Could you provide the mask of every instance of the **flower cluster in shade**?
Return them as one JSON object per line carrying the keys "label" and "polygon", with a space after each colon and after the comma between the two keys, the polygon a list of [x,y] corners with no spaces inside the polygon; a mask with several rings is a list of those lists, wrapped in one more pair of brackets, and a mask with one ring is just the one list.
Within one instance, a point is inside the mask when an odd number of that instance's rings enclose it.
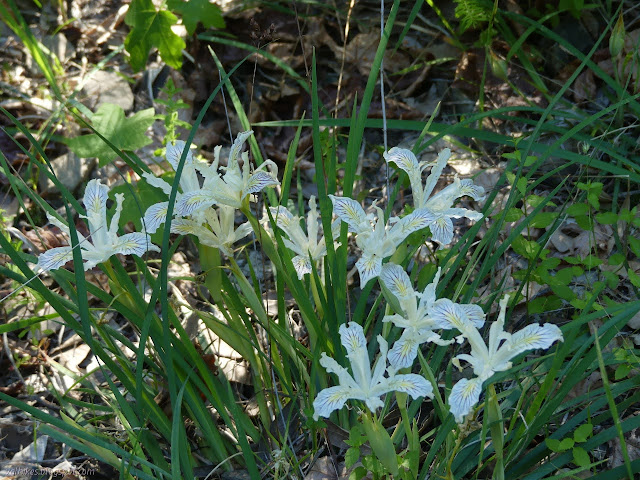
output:
{"label": "flower cluster in shade", "polygon": [[[227,255],[232,255],[234,243],[248,235],[253,230],[248,221],[235,228],[235,214],[237,209],[242,208],[244,203],[253,199],[254,195],[267,187],[278,185],[277,174],[277,166],[269,159],[252,171],[247,153],[242,151],[246,141],[253,132],[247,131],[239,134],[231,146],[226,167],[220,165],[221,146],[214,148],[214,162],[209,165],[194,158],[191,151],[184,152],[186,144],[182,141],[176,141],[175,145],[168,145],[166,156],[173,169],[177,171],[181,157],[185,157],[174,210],[174,217],[171,222],[171,232],[183,235],[191,234],[197,237],[201,244],[220,249]],[[165,201],[149,206],[142,221],[148,233],[154,233],[166,220],[169,202]],[[160,189],[168,196],[171,192],[172,186],[165,181],[148,173],[143,175],[149,184]],[[198,175],[203,178],[202,185]],[[240,159],[244,163],[240,167]]]}
{"label": "flower cluster in shade", "polygon": [[[457,199],[467,195],[477,201],[483,199],[484,190],[470,180],[454,178],[454,182],[433,195],[437,183],[451,155],[449,148],[442,151],[434,163],[418,162],[414,154],[407,149],[393,148],[383,155],[387,162],[392,162],[408,174],[413,194],[415,210],[402,218],[392,217],[385,223],[383,210],[374,204],[377,216],[367,215],[359,203],[352,199],[330,195],[336,216],[347,224],[350,231],[356,233],[356,243],[362,252],[356,264],[362,289],[370,279],[378,277],[387,294],[393,297],[397,313],[383,317],[383,322],[391,322],[403,332],[389,351],[386,340],[379,336],[380,356],[371,370],[363,328],[354,322],[340,327],[341,342],[346,350],[352,373],[323,352],[320,363],[328,372],[338,375],[338,385],[321,390],[314,401],[314,418],[327,417],[334,411],[343,407],[347,400],[361,400],[373,411],[382,406],[381,396],[394,391],[407,393],[413,397],[433,397],[433,386],[417,374],[398,374],[398,370],[410,368],[414,364],[420,344],[431,342],[442,346],[468,341],[472,352],[456,356],[453,361],[458,368],[462,359],[472,365],[475,378],[459,380],[454,386],[448,399],[449,407],[457,422],[461,423],[479,401],[483,383],[497,372],[509,369],[513,358],[528,350],[549,348],[555,341],[563,339],[558,327],[552,324],[530,325],[512,335],[503,330],[508,296],[501,301],[499,319],[490,326],[489,346],[485,343],[479,331],[485,323],[485,313],[479,305],[455,303],[447,298],[437,298],[436,292],[441,272],[439,268],[434,279],[422,292],[416,292],[408,275],[402,267],[390,262],[384,263],[410,234],[428,227],[433,240],[443,247],[453,241],[453,219],[463,217],[476,221],[483,217],[480,212],[453,206]],[[453,340],[445,340],[439,335],[441,330],[457,330],[460,334]],[[421,172],[430,167],[431,171],[423,185]]]}
{"label": "flower cluster in shade", "polygon": [[[80,216],[88,221],[90,239],[83,237],[78,231],[79,246],[83,260],[84,270],[88,271],[97,265],[106,261],[115,254],[132,255],[142,256],[146,251],[161,251],[158,247],[152,243],[149,235],[143,232],[134,232],[119,236],[117,232],[124,201],[124,194],[116,194],[116,209],[110,223],[107,222],[107,204],[109,188],[98,180],[94,179],[88,182],[85,191],[83,202],[86,212],[86,216]],[[74,258],[71,245],[49,249],[38,257],[38,266],[43,272],[58,269]],[[47,214],[49,222],[59,227],[66,236],[70,236],[69,227],[55,217]]]}

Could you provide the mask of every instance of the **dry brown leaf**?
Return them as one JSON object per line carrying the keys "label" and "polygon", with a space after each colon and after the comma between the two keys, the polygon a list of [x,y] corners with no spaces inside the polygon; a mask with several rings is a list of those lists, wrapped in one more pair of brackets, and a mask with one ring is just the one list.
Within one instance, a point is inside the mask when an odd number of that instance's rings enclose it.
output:
{"label": "dry brown leaf", "polygon": [[[624,434],[627,452],[630,460],[632,462],[640,458],[640,429],[636,428]],[[609,462],[609,468],[613,468],[624,465],[624,456],[622,450],[622,446],[619,438],[616,437],[608,443],[612,450]]]}

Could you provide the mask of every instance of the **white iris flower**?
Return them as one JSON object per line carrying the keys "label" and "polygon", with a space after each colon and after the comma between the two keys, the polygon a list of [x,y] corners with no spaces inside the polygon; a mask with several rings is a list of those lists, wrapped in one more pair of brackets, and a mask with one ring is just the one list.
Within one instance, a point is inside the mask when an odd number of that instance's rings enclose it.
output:
{"label": "white iris flower", "polygon": [[[389,353],[389,362],[397,369],[411,367],[417,355],[417,349],[422,343],[431,342],[441,345],[448,345],[455,340],[444,340],[434,330],[443,328],[442,323],[432,315],[432,310],[442,304],[446,299],[436,300],[436,290],[440,277],[441,269],[439,268],[433,281],[425,289],[422,293],[416,292],[407,273],[398,265],[388,263],[383,266],[380,278],[385,287],[397,298],[403,314],[388,315],[383,318],[383,322],[393,322],[396,326],[404,329],[402,335],[394,344]],[[480,328],[484,322],[484,313],[479,306],[468,304],[461,305],[455,304],[470,319]]]}
{"label": "white iris flower", "polygon": [[[98,180],[93,179],[87,185],[83,201],[87,215],[80,217],[87,219],[92,240],[85,239],[78,231],[79,245],[84,263],[84,268],[86,272],[98,264],[107,261],[113,254],[134,255],[142,256],[146,251],[161,251],[156,245],[152,244],[149,235],[141,232],[130,233],[119,237],[117,233],[124,198],[124,194],[116,194],[116,210],[108,226],[106,217],[107,209],[106,205],[109,189]],[[45,271],[57,269],[73,259],[72,246],[54,248],[45,252],[38,257],[38,266]],[[69,227],[55,218],[48,215],[49,222],[57,226],[68,236],[70,235]]]}
{"label": "white iris flower", "polygon": [[221,204],[217,209],[211,208],[206,209],[202,213],[205,222],[204,226],[200,221],[186,218],[175,219],[171,224],[171,232],[182,235],[191,234],[195,235],[199,240],[201,244],[220,249],[226,256],[233,256],[233,244],[240,239],[244,238],[252,232],[252,228],[249,222],[244,223],[235,230],[235,208]]}
{"label": "white iris flower", "polygon": [[497,372],[509,370],[512,366],[511,359],[526,351],[534,349],[548,349],[556,340],[563,341],[563,337],[559,328],[555,325],[547,323],[543,325],[532,324],[513,334],[504,331],[505,318],[508,295],[500,303],[500,311],[498,320],[491,325],[488,346],[475,325],[471,322],[463,322],[460,328],[451,321],[450,326],[458,328],[471,345],[471,353],[458,355],[452,361],[461,370],[460,359],[472,365],[475,378],[471,379],[463,379],[455,384],[449,397],[450,410],[454,415],[457,422],[461,423],[472,408],[479,400],[482,384]]}
{"label": "white iris flower", "polygon": [[429,226],[435,219],[434,215],[426,209],[417,210],[401,219],[394,217],[389,219],[390,226],[385,225],[383,209],[373,205],[377,213],[377,219],[371,221],[358,202],[350,198],[329,195],[333,203],[335,215],[349,225],[349,230],[356,233],[356,243],[362,251],[361,257],[356,263],[360,276],[361,287],[365,286],[369,280],[378,276],[381,271],[383,259],[393,255],[399,245],[409,234]]}
{"label": "white iris flower", "polygon": [[365,337],[362,327],[351,321],[348,326],[344,323],[340,328],[341,342],[347,352],[347,356],[351,365],[352,374],[323,352],[319,363],[330,373],[337,374],[340,385],[327,388],[319,392],[313,404],[314,408],[314,419],[321,417],[329,417],[332,412],[343,407],[349,399],[364,401],[368,408],[373,412],[384,404],[380,398],[384,394],[395,391],[407,393],[415,399],[419,397],[433,397],[432,386],[422,377],[416,374],[405,374],[397,375],[394,367],[387,367],[387,343],[381,336],[377,336],[380,349],[380,356],[377,361],[372,372],[370,365]]}
{"label": "white iris flower", "polygon": [[[247,131],[239,134],[231,147],[226,167],[219,167],[226,171],[222,176],[218,173],[221,147],[216,147],[214,151],[214,162],[209,166],[199,170],[204,178],[204,182],[201,189],[184,193],[176,203],[176,213],[182,217],[186,217],[215,204],[222,204],[240,209],[245,198],[270,186],[278,185],[277,174],[277,165],[268,159],[251,173],[247,151],[240,154],[247,139],[253,132]],[[244,161],[241,169],[239,162],[239,157]]]}
{"label": "white iris flower", "polygon": [[[197,170],[205,167],[194,159],[191,150],[186,155],[185,161],[179,183],[181,191],[177,195],[178,201],[183,193],[191,192],[200,190],[200,185],[197,174]],[[148,233],[155,233],[160,226],[166,222],[166,218],[168,207],[168,202],[160,202],[149,207],[147,210],[143,219],[143,225]],[[167,145],[166,150],[166,157],[169,162],[175,171],[177,172],[179,161],[186,145],[184,141],[179,140],[173,145]],[[142,175],[147,181],[151,185],[162,190],[169,197],[172,187],[169,183],[146,172]]]}
{"label": "white iris flower", "polygon": [[307,233],[304,232],[300,224],[300,217],[293,215],[284,206],[272,207],[270,209],[271,215],[276,221],[277,226],[285,232],[288,238],[283,239],[284,244],[290,249],[297,254],[292,260],[295,269],[300,280],[306,274],[312,272],[312,262],[317,262],[323,259],[327,252],[325,236],[318,238],[319,232],[319,217],[316,204],[315,196],[311,196],[309,200],[309,210],[306,223]]}
{"label": "white iris flower", "polygon": [[[484,189],[480,186],[474,185],[471,179],[460,180],[456,177],[453,182],[435,195],[431,196],[438,180],[451,155],[450,149],[444,149],[439,155],[435,163],[419,162],[411,150],[394,147],[384,154],[384,158],[388,163],[393,162],[408,174],[413,194],[416,211],[424,209],[430,212],[434,218],[429,226],[431,231],[433,240],[443,246],[451,243],[453,236],[453,225],[452,218],[460,218],[465,217],[475,221],[480,220],[483,215],[479,212],[462,208],[454,208],[453,203],[462,196],[469,196],[478,201],[484,198]],[[428,167],[432,167],[431,174],[427,177],[426,184],[422,187],[422,171]]]}

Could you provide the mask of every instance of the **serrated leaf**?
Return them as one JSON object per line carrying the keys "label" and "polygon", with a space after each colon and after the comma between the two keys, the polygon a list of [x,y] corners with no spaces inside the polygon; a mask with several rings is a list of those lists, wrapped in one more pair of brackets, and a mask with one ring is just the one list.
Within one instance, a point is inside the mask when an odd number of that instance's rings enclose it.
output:
{"label": "serrated leaf", "polygon": [[640,288],[640,276],[637,274],[631,269],[627,271],[630,282],[637,288]]}
{"label": "serrated leaf", "polygon": [[567,215],[573,216],[586,215],[589,213],[590,209],[589,205],[585,203],[576,203],[569,206],[566,211]]}
{"label": "serrated leaf", "polygon": [[577,297],[576,295],[570,287],[562,285],[551,285],[551,290],[559,297],[565,300],[570,301]]}
{"label": "serrated leaf", "polygon": [[600,213],[598,213],[595,217],[597,222],[604,225],[611,225],[617,223],[619,219],[618,215],[612,212],[604,212]]}
{"label": "serrated leaf", "polygon": [[225,28],[225,23],[222,16],[220,7],[208,0],[190,0],[186,1],[178,0],[169,0],[168,4],[168,8],[173,11],[179,13],[182,17],[182,21],[187,31],[191,35],[194,33],[199,22],[206,28]]}
{"label": "serrated leaf", "polygon": [[[124,111],[121,107],[111,104],[102,104],[92,118],[92,123],[95,130],[108,140],[120,150],[133,151],[143,147],[151,143],[151,139],[146,135],[146,131],[154,123],[154,112],[153,108],[140,111],[128,118],[125,117]],[[101,168],[118,156],[97,134],[89,134],[66,140],[67,145],[81,158],[98,157]]]}
{"label": "serrated leaf", "polygon": [[615,381],[619,381],[626,378],[631,370],[631,366],[627,364],[624,364],[617,367],[614,374]]}
{"label": "serrated leaf", "polygon": [[346,468],[350,468],[359,460],[360,456],[360,452],[359,448],[355,447],[352,447],[348,448],[345,454],[345,460],[344,458]]}
{"label": "serrated leaf", "polygon": [[168,11],[162,10],[158,11],[151,0],[132,0],[124,22],[132,28],[125,40],[125,48],[130,55],[130,62],[133,69],[138,72],[145,67],[150,50],[154,47],[158,48],[163,61],[173,68],[178,69],[182,66],[182,51],[186,46],[184,41],[172,31],[171,26],[177,23],[177,17]]}
{"label": "serrated leaf", "polygon": [[640,240],[634,237],[630,236],[628,237],[629,245],[629,246],[633,253],[637,258],[640,258]]}
{"label": "serrated leaf", "polygon": [[530,224],[533,228],[545,228],[554,222],[558,214],[555,212],[539,212],[533,219]]}
{"label": "serrated leaf", "polygon": [[594,267],[598,266],[604,262],[601,259],[590,254],[582,259],[582,262],[584,266],[588,269],[594,268]]}
{"label": "serrated leaf", "polygon": [[571,449],[575,445],[575,441],[571,438],[566,438],[562,440],[561,440],[559,445],[560,451],[565,451]]}
{"label": "serrated leaf", "polygon": [[516,175],[511,172],[507,172],[506,176],[510,184],[515,186],[515,187],[523,196],[526,192],[527,184],[527,179],[523,177],[521,177],[516,180]]}
{"label": "serrated leaf", "polygon": [[545,438],[545,443],[550,450],[557,453],[561,451],[560,448],[560,441],[556,439],[549,438]]}
{"label": "serrated leaf", "polygon": [[[515,208],[511,208],[506,211],[505,216],[505,222],[514,222],[520,219],[524,214],[521,209]],[[499,216],[502,213],[498,213]]]}
{"label": "serrated leaf", "polygon": [[616,253],[612,255],[611,255],[608,260],[608,265],[614,266],[619,265],[623,263],[625,259],[625,255],[621,253]]}
{"label": "serrated leaf", "polygon": [[573,459],[575,464],[581,467],[586,467],[591,464],[591,460],[587,452],[583,448],[579,447],[574,447],[572,453],[573,451]]}
{"label": "serrated leaf", "polygon": [[593,229],[593,220],[590,216],[586,215],[575,215],[575,220],[579,227],[586,231],[592,231]]}
{"label": "serrated leaf", "polygon": [[532,194],[527,197],[525,201],[528,206],[535,208],[542,204],[544,204],[550,207],[555,207],[556,205],[554,202],[550,201],[547,197],[543,197],[538,195]]}
{"label": "serrated leaf", "polygon": [[521,235],[515,238],[511,246],[515,252],[529,260],[534,260],[538,254],[539,249],[539,245],[534,241],[527,240]]}
{"label": "serrated leaf", "polygon": [[586,442],[591,436],[593,432],[593,424],[589,423],[581,425],[574,431],[574,440],[579,443]]}
{"label": "serrated leaf", "polygon": [[548,296],[541,296],[533,299],[527,303],[527,309],[529,314],[533,315],[555,310],[562,308],[562,300],[555,295],[550,295]]}

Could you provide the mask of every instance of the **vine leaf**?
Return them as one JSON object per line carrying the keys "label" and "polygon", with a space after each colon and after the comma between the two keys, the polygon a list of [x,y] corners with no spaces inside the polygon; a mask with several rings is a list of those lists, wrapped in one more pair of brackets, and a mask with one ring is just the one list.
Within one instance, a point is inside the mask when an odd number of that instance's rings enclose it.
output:
{"label": "vine leaf", "polygon": [[167,5],[169,9],[182,15],[182,21],[189,35],[194,34],[198,21],[206,28],[224,28],[225,24],[219,6],[207,0],[189,0],[186,2],[182,0],[169,0]]}
{"label": "vine leaf", "polygon": [[[120,150],[133,151],[143,147],[152,142],[146,134],[147,129],[154,123],[154,112],[153,108],[140,111],[127,119],[122,108],[112,104],[102,104],[92,118],[93,128]],[[81,158],[98,157],[100,166],[104,166],[118,156],[97,134],[88,134],[66,140],[67,145]]]}
{"label": "vine leaf", "polygon": [[164,62],[172,68],[179,69],[182,63],[182,51],[186,45],[184,41],[171,30],[171,26],[177,23],[177,17],[169,11],[162,10],[158,11],[151,0],[133,0],[125,18],[125,23],[132,28],[125,40],[125,48],[130,55],[130,65],[136,71],[142,70],[145,66],[149,52],[153,47],[157,47]]}

